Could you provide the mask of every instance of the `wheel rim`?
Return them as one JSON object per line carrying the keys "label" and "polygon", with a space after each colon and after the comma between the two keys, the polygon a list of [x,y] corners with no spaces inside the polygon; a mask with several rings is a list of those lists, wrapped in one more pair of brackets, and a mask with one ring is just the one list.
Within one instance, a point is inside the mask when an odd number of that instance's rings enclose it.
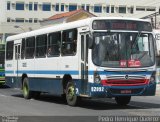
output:
{"label": "wheel rim", "polygon": [[24,83],[23,90],[24,96],[27,96],[28,94],[28,86],[25,84]]}
{"label": "wheel rim", "polygon": [[68,100],[72,101],[73,100],[75,95],[74,92],[74,86],[69,86],[67,93]]}

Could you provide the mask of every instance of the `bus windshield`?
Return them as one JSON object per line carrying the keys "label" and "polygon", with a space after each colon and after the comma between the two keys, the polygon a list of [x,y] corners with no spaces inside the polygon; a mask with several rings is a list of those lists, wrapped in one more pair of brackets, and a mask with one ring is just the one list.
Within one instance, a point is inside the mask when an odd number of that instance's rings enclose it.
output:
{"label": "bus windshield", "polygon": [[98,66],[107,67],[114,67],[112,68],[121,67],[146,67],[153,66],[155,62],[154,47],[154,40],[153,35],[149,33],[131,32],[111,32],[107,33],[101,32],[96,32],[93,34],[94,38],[94,46],[92,52],[92,59],[94,64]]}

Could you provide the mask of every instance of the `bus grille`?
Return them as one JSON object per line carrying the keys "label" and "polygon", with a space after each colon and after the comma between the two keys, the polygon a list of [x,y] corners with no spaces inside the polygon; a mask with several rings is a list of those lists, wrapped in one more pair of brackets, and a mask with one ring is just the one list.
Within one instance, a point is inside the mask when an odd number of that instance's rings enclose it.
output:
{"label": "bus grille", "polygon": [[144,85],[148,84],[148,81],[150,80],[146,79],[127,79],[129,80],[121,79],[108,79],[103,81],[102,79],[102,83],[103,85],[116,86],[133,86],[140,85]]}

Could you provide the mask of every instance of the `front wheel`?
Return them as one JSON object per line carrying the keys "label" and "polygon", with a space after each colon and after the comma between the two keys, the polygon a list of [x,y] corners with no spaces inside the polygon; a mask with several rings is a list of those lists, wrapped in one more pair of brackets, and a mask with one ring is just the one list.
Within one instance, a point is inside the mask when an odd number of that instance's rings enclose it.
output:
{"label": "front wheel", "polygon": [[115,97],[115,100],[117,104],[123,106],[127,105],[130,101],[131,100],[131,96],[121,96],[119,97]]}
{"label": "front wheel", "polygon": [[68,82],[66,89],[66,100],[68,104],[68,105],[72,106],[76,106],[79,101],[80,98],[76,95],[75,86],[73,82]]}

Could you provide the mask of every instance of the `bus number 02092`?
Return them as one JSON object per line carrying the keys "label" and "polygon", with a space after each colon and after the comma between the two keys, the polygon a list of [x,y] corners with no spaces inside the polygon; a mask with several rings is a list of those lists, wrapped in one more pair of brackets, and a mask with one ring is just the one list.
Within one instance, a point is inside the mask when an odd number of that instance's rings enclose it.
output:
{"label": "bus number 02092", "polygon": [[103,92],[104,91],[104,87],[91,87],[91,91],[94,92]]}

